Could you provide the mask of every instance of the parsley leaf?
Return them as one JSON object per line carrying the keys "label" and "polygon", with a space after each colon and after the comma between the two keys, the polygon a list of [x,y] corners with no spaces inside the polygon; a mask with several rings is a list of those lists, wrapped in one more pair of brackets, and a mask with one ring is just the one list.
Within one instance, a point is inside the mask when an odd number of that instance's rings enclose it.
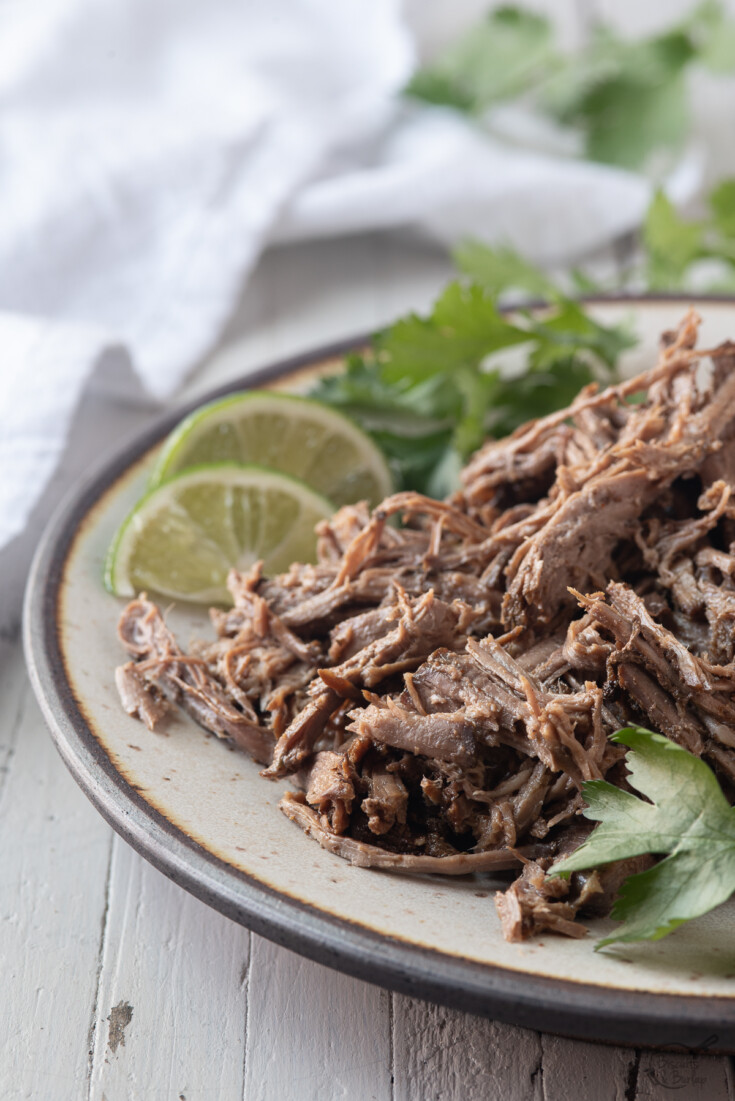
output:
{"label": "parsley leaf", "polygon": [[554,865],[550,873],[568,876],[571,872],[642,854],[669,855],[651,869],[627,878],[612,911],[612,917],[624,923],[612,934],[599,942],[598,948],[617,942],[661,939],[683,923],[705,913],[727,900],[735,889],[735,809],[728,804],[716,776],[705,762],[661,735],[638,727],[630,727],[613,734],[613,740],[630,748],[626,758],[630,785],[650,802],[601,780],[584,783],[585,816],[600,823],[581,847]]}

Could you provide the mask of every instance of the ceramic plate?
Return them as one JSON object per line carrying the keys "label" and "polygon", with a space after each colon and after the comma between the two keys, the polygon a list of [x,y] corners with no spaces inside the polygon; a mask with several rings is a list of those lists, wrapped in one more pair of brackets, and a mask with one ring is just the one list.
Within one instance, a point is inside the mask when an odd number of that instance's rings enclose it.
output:
{"label": "ceramic plate", "polygon": [[[660,942],[595,954],[594,942],[612,923],[599,921],[582,941],[545,936],[520,946],[503,941],[493,902],[492,879],[408,877],[352,867],[320,848],[276,809],[284,786],[261,780],[256,765],[178,714],[162,733],[152,733],[121,710],[112,672],[124,657],[114,630],[123,603],[105,593],[100,580],[104,553],[115,528],[140,491],[160,441],[186,410],[180,410],[112,459],[59,509],[37,553],[27,594],[24,641],[33,684],[62,757],[95,806],[130,844],[177,883],[225,914],[277,942],[325,964],[388,987],[522,1025],[594,1040],[724,1051],[735,1051],[735,901]],[[660,331],[675,325],[689,302],[659,298],[597,301],[593,309],[607,322],[629,316],[642,342],[624,365],[632,373],[651,363]],[[331,367],[342,349],[332,349],[267,369],[206,398],[249,385],[301,386],[306,374]],[[704,318],[702,343],[710,344],[735,335],[735,304],[710,300],[695,303]],[[182,607],[171,611],[168,619],[182,643],[209,630],[206,612]]]}

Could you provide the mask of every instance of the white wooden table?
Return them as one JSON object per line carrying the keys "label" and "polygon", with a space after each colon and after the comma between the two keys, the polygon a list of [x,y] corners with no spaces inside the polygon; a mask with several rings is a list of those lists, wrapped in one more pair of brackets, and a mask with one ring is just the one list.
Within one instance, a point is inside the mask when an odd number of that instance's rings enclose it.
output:
{"label": "white wooden table", "polygon": [[[23,573],[43,519],[63,488],[86,470],[92,458],[129,437],[156,414],[152,409],[88,396],[79,414],[72,444],[28,534],[1,556],[0,740],[0,1099],[46,1101],[206,1101],[328,1101],[342,1097],[357,1101],[664,1101],[735,1101],[731,1059],[664,1055],[574,1042],[473,1017],[386,992],[304,960],[235,925],[169,882],[112,833],[67,773],[44,726],[26,676],[18,638],[18,605]],[[240,341],[239,350],[196,372],[189,394],[280,357],[379,326],[408,307],[423,308],[448,275],[447,260],[425,246],[375,237],[284,249],[265,258],[226,339]]]}

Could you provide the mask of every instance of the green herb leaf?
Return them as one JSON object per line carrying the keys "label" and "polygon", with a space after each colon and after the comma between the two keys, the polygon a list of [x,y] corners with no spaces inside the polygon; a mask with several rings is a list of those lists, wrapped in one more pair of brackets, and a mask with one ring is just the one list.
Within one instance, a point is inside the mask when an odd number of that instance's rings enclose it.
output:
{"label": "green herb leaf", "polygon": [[696,45],[699,61],[713,72],[719,74],[732,72],[735,67],[735,24],[729,19],[722,4],[716,0],[704,0],[693,11],[683,25],[684,29],[690,34]]}
{"label": "green herb leaf", "polygon": [[680,149],[691,125],[684,78],[677,72],[671,74],[657,86],[644,85],[622,76],[600,85],[578,105],[577,119],[586,131],[585,152],[589,159],[634,170],[644,166],[654,152],[663,148]]}
{"label": "green herb leaf", "polygon": [[[462,462],[490,435],[505,435],[530,418],[545,415],[570,402],[581,387],[596,377],[609,378],[622,351],[633,342],[625,328],[601,326],[577,303],[564,297],[545,274],[507,248],[497,249],[471,241],[460,248],[457,262],[473,280],[450,282],[426,318],[411,313],[374,338],[370,351],[348,357],[345,372],[319,380],[311,395],[342,410],[370,433],[387,456],[398,486],[443,497],[457,487]],[[539,315],[520,310],[509,316],[499,310],[498,297],[511,287],[551,299],[552,305]],[[515,348],[523,359],[510,376],[497,362],[498,353]]]}
{"label": "green herb leaf", "polygon": [[553,301],[560,296],[559,288],[546,274],[510,248],[492,247],[477,241],[464,242],[453,251],[453,259],[458,269],[489,293],[498,296],[515,291],[522,291],[539,298]]}
{"label": "green herb leaf", "polygon": [[612,911],[612,917],[624,923],[611,935],[599,942],[598,947],[618,942],[661,939],[687,920],[700,916],[728,899],[735,889],[735,811],[728,803],[716,777],[706,763],[663,736],[636,726],[616,732],[613,740],[630,748],[626,758],[630,785],[650,802],[601,780],[584,783],[583,792],[588,805],[584,816],[600,823],[582,847],[553,866],[550,874],[568,875],[572,872],[643,854],[667,855],[666,859],[644,872],[627,878]]}
{"label": "green herb leaf", "polygon": [[442,104],[472,113],[480,113],[491,103],[518,95],[549,72],[556,63],[550,23],[546,18],[518,7],[504,6],[492,11],[476,26],[446,51],[437,63],[418,71],[407,87],[406,95],[435,104]]}
{"label": "green herb leaf", "polygon": [[605,291],[605,284],[601,281],[593,276],[583,269],[578,267],[573,267],[569,273],[573,287],[578,294],[585,295],[599,294]]}
{"label": "green herb leaf", "polygon": [[538,344],[531,357],[531,363],[537,367],[546,367],[560,360],[566,360],[584,351],[610,371],[614,369],[621,354],[634,345],[635,340],[628,328],[623,325],[609,327],[596,322],[584,309],[580,303],[565,298],[560,300],[558,310],[550,315],[531,320],[530,328]]}
{"label": "green herb leaf", "polygon": [[508,435],[528,420],[543,417],[569,404],[583,386],[593,381],[594,375],[590,365],[579,358],[573,356],[565,359],[558,359],[543,370],[531,369],[519,377],[500,379],[494,393],[492,405],[487,411],[485,421],[486,435],[498,438]]}
{"label": "green herb leaf", "polygon": [[663,147],[678,147],[686,135],[689,123],[689,113],[683,74],[687,65],[696,59],[697,52],[691,35],[678,27],[658,36],[632,42],[622,39],[609,29],[602,26],[597,28],[588,45],[540,94],[547,110],[560,122],[581,128],[585,136],[586,155],[593,159],[630,168],[643,166],[655,151]]}
{"label": "green herb leaf", "polygon": [[685,19],[664,32],[637,40],[624,39],[604,24],[598,25],[580,51],[564,57],[555,46],[548,20],[518,7],[502,7],[486,17],[429,67],[418,71],[406,90],[409,95],[434,104],[441,104],[480,116],[494,103],[522,96],[529,105],[580,131],[588,158],[633,169],[645,166],[662,150],[678,150],[691,126],[685,72],[696,63],[721,73],[735,70],[735,25],[716,0],[705,0]]}
{"label": "green herb leaf", "polygon": [[676,288],[682,285],[686,271],[690,264],[704,254],[703,239],[703,228],[700,222],[682,220],[673,205],[663,192],[659,190],[655,194],[647,213],[643,228],[643,243],[647,251],[647,283],[652,289]]}
{"label": "green herb leaf", "polygon": [[735,239],[735,179],[723,180],[709,195],[709,204],[712,213],[713,229],[726,239]]}
{"label": "green herb leaf", "polygon": [[467,285],[456,281],[449,284],[440,296],[428,318],[421,318],[414,314],[397,322],[385,333],[375,339],[382,377],[387,381],[400,382],[423,380],[438,372],[450,372],[462,366],[475,365],[494,352],[528,340],[527,333],[508,322],[498,311],[495,298],[477,284]]}

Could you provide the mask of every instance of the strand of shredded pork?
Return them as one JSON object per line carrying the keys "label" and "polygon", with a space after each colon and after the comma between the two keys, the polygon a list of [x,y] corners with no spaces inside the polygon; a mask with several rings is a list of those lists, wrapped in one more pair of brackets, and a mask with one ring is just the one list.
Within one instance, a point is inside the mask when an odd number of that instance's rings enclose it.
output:
{"label": "strand of shredded pork", "polygon": [[[606,912],[623,877],[646,864],[630,861],[564,882],[544,875],[553,859],[577,846],[591,827],[582,816],[581,782],[600,777],[626,785],[621,750],[608,740],[609,733],[633,721],[660,731],[713,765],[729,798],[735,787],[735,344],[696,354],[697,317],[690,313],[675,333],[664,334],[659,362],[647,374],[601,392],[588,386],[568,409],[524,426],[507,439],[487,443],[464,469],[461,491],[444,503],[409,492],[392,495],[370,514],[364,504],[344,508],[319,528],[318,561],[273,578],[231,573],[232,609],[210,612],[217,640],[198,642],[185,654],[144,594],[124,610],[118,630],[131,660],[115,674],[124,707],[153,729],[171,703],[181,706],[204,727],[253,755],[269,778],[291,777],[294,790],[282,799],[281,810],[324,848],[360,866],[408,872],[456,874],[511,871],[518,877],[496,900],[504,932],[513,941],[547,928],[571,936],[584,935],[577,913]],[[404,526],[387,523],[399,513]]]}

